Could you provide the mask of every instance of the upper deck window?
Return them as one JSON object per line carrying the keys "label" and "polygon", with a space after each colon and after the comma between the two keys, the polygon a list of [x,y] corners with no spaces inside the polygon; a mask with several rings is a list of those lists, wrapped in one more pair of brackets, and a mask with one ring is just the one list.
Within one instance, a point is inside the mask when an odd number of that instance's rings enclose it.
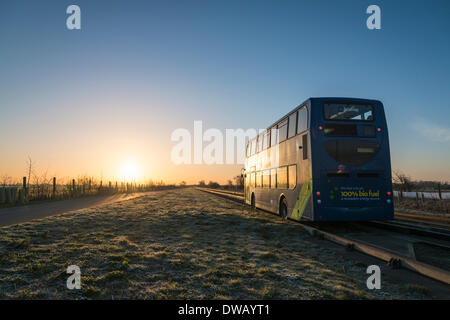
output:
{"label": "upper deck window", "polygon": [[308,116],[306,107],[304,107],[299,110],[298,117],[297,122],[298,120],[297,127],[297,133],[300,133],[306,130],[307,130],[308,124]]}
{"label": "upper deck window", "polygon": [[297,112],[296,112],[289,116],[289,123],[288,138],[290,138],[296,135],[296,132]]}
{"label": "upper deck window", "polygon": [[251,143],[251,155],[254,155],[256,152],[256,139],[253,139]]}
{"label": "upper deck window", "polygon": [[258,137],[258,148],[257,152],[261,152],[263,149],[263,133],[261,133]]}
{"label": "upper deck window", "polygon": [[335,103],[325,103],[323,107],[324,115],[325,120],[350,121],[373,121],[374,115],[373,106],[368,104],[357,104]]}
{"label": "upper deck window", "polygon": [[277,140],[277,131],[276,127],[272,127],[270,132],[271,132],[270,146],[272,147],[274,146],[278,143]]}
{"label": "upper deck window", "polygon": [[264,131],[263,140],[263,150],[265,150],[269,147],[269,143],[270,135],[268,131],[266,131],[265,133]]}
{"label": "upper deck window", "polygon": [[282,121],[278,124],[278,137],[279,137],[278,141],[279,143],[287,139],[287,128],[288,120],[286,119]]}

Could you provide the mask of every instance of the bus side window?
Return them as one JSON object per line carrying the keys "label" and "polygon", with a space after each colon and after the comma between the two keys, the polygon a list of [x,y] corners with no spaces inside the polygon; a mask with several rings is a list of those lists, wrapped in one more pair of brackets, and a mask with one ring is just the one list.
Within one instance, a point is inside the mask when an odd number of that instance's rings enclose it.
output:
{"label": "bus side window", "polygon": [[287,167],[285,166],[283,167],[281,167],[277,168],[277,188],[285,189],[288,188],[287,182],[288,184],[287,177]]}
{"label": "bus side window", "polygon": [[256,139],[253,139],[252,142],[251,149],[251,153],[253,156],[256,152]]}
{"label": "bus side window", "polygon": [[282,121],[278,124],[278,142],[280,143],[287,139],[287,129],[288,119],[286,119]]}
{"label": "bus side window", "polygon": [[307,120],[308,116],[307,115],[307,111],[306,107],[304,107],[299,110],[299,112],[297,122],[297,133],[300,133],[306,130],[307,128]]}
{"label": "bus side window", "polygon": [[297,116],[297,112],[289,116],[289,125],[288,134],[288,138],[290,138],[296,135]]}
{"label": "bus side window", "polygon": [[256,187],[260,188],[261,186],[262,188],[262,171],[258,171],[256,174]]}
{"label": "bus side window", "polygon": [[302,136],[302,144],[303,156],[303,160],[309,159],[308,158],[308,141],[307,136],[308,138],[308,134],[307,133]]}
{"label": "bus side window", "polygon": [[271,172],[271,176],[270,174],[271,179],[270,184],[270,188],[276,188],[276,169],[272,169],[270,170]]}
{"label": "bus side window", "polygon": [[264,170],[263,173],[263,188],[269,188],[270,186],[270,170]]}
{"label": "bus side window", "polygon": [[270,146],[272,147],[276,145],[277,143],[277,131],[276,126],[271,128],[271,139]]}
{"label": "bus side window", "polygon": [[289,189],[293,189],[296,187],[297,181],[297,169],[296,165],[290,165],[288,168],[288,175]]}
{"label": "bus side window", "polygon": [[263,150],[266,150],[269,146],[270,133],[267,131],[266,131],[263,136]]}
{"label": "bus side window", "polygon": [[258,139],[258,144],[257,142],[258,148],[257,152],[261,152],[263,150],[262,146],[263,148],[263,134],[260,134],[257,139]]}

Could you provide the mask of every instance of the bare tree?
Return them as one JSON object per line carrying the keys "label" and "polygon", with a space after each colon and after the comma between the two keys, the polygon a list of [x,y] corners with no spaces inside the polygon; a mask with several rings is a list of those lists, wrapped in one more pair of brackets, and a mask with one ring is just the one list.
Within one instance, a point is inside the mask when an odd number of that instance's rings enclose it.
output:
{"label": "bare tree", "polygon": [[33,166],[32,160],[30,156],[28,156],[27,164],[28,176],[27,185],[27,189],[29,188],[31,175],[32,173],[32,164]]}
{"label": "bare tree", "polygon": [[11,178],[12,180],[11,176],[6,175],[8,174],[3,174],[1,177],[1,185],[2,183],[3,187],[5,187],[11,183]]}
{"label": "bare tree", "polygon": [[244,180],[243,175],[238,175],[233,178],[238,189],[243,189],[244,185]]}
{"label": "bare tree", "polygon": [[413,183],[411,178],[398,170],[397,170],[395,171],[394,172],[394,179],[393,179],[396,184],[398,184],[402,192],[407,192],[412,191],[413,187]]}

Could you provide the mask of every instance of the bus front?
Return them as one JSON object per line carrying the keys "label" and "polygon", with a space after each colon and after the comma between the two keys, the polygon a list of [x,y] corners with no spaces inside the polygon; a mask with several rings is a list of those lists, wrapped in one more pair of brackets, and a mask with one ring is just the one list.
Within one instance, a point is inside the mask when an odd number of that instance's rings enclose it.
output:
{"label": "bus front", "polygon": [[314,221],[347,221],[386,220],[393,219],[394,212],[388,132],[383,105],[380,101],[360,99],[334,98],[312,99],[311,126],[311,154],[313,177],[313,187]]}

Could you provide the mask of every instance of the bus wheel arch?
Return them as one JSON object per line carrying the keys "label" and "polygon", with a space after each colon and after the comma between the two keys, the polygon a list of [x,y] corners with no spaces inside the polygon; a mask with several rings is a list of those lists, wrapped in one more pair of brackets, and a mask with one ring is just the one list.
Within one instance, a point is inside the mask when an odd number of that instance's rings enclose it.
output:
{"label": "bus wheel arch", "polygon": [[286,197],[282,194],[280,197],[279,202],[279,214],[281,218],[286,219],[287,217],[287,211],[288,209]]}

